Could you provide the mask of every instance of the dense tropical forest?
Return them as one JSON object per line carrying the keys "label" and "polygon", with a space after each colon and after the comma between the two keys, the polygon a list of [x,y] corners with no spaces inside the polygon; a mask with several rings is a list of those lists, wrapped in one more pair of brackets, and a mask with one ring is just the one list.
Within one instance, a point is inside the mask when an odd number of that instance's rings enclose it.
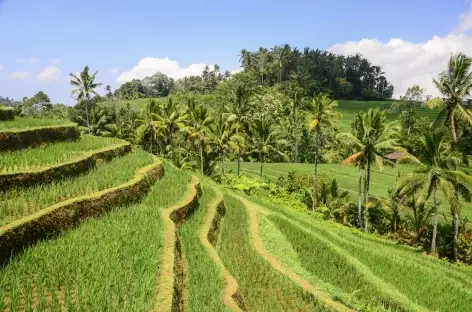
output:
{"label": "dense tropical forest", "polygon": [[[100,83],[98,74],[86,66],[79,74],[70,74],[70,83],[77,102],[73,107],[53,103],[43,91],[20,101],[0,97],[0,139],[23,128],[66,127],[81,143],[65,141],[57,130],[50,130],[57,142],[38,145],[22,139],[2,148],[1,170],[7,190],[0,193],[0,237],[9,231],[9,223],[29,215],[39,214],[58,201],[110,189],[131,179],[136,170],[158,164],[167,173],[156,185],[136,188],[135,193],[151,189],[129,216],[123,211],[108,214],[103,220],[88,221],[57,240],[39,244],[0,274],[0,291],[9,294],[0,307],[22,310],[14,301],[27,301],[34,308],[40,304],[11,284],[13,276],[25,277],[26,289],[37,291],[36,279],[44,279],[40,296],[45,306],[68,302],[72,308],[79,298],[93,292],[98,300],[84,300],[86,308],[119,307],[123,302],[136,300],[136,310],[149,309],[147,275],[159,276],[157,283],[167,290],[158,293],[152,306],[157,309],[172,305],[173,311],[216,309],[260,311],[261,306],[272,311],[306,310],[413,311],[428,310],[467,311],[472,298],[461,291],[470,284],[472,257],[472,149],[471,58],[463,54],[453,55],[433,82],[442,97],[430,97],[420,86],[412,85],[400,99],[392,100],[394,88],[380,68],[359,55],[345,57],[324,51],[282,45],[240,53],[241,72],[221,72],[219,65],[207,66],[200,75],[175,80],[159,72],[143,79],[128,81],[115,90]],[[84,236],[97,235],[101,240],[100,228],[115,243],[131,235],[125,252],[144,257],[138,288],[134,282],[115,290],[128,295],[117,301],[107,298],[98,281],[114,282],[100,263],[112,252],[108,245],[95,254],[85,249]],[[67,178],[51,169],[36,179],[45,183],[35,187],[34,173],[26,178],[20,172],[68,162],[82,152],[85,164],[67,170]],[[230,298],[213,302],[219,284],[212,284],[204,291],[199,287],[202,276],[225,276],[226,287],[234,286]],[[58,283],[54,274],[46,279],[48,262],[56,263],[68,282],[53,299],[48,299],[46,291]],[[162,268],[172,262],[176,280],[169,286],[164,282],[166,274],[159,275],[150,268],[161,259],[148,249],[163,250]],[[94,263],[86,270],[81,261],[69,263],[58,256],[70,247]],[[445,276],[440,286],[461,297],[450,298],[426,287],[434,283],[436,273]],[[168,259],[167,240],[160,245],[153,239],[168,230],[176,238]],[[93,273],[77,287],[70,270],[84,272],[93,267]],[[128,280],[126,257],[111,265],[124,270],[115,281]],[[196,246],[203,222],[209,240]],[[181,211],[157,212],[153,207],[183,207]],[[153,231],[127,232],[137,224]],[[86,168],[87,156],[93,158],[93,171]],[[251,277],[249,267],[260,268],[259,275]],[[172,221],[155,224],[164,215]],[[4,240],[14,241],[21,231]],[[264,290],[262,279],[272,285]],[[120,225],[120,230],[114,232],[113,224]]]}

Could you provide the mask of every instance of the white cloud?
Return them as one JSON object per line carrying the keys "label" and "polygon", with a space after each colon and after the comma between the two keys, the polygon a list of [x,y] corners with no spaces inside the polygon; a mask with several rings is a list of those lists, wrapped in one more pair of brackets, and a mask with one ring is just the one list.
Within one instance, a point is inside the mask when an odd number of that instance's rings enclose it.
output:
{"label": "white cloud", "polygon": [[59,68],[55,67],[47,67],[49,68],[45,68],[42,72],[38,74],[37,79],[41,81],[53,81],[58,79],[60,75],[61,71]]}
{"label": "white cloud", "polygon": [[154,75],[157,71],[167,75],[172,78],[177,79],[182,78],[188,76],[196,75],[200,75],[206,65],[202,63],[197,64],[193,64],[187,67],[181,68],[177,61],[171,60],[168,57],[162,58],[147,57],[140,60],[131,70],[127,71],[121,73],[117,79],[117,82],[120,84],[130,81],[134,79],[142,79],[148,76]]}
{"label": "white cloud", "polygon": [[421,42],[417,43],[404,41],[400,39],[392,39],[386,43],[373,39],[363,39],[357,42],[352,41],[334,45],[327,50],[340,54],[349,55],[360,53],[375,65],[380,65],[385,73],[387,78],[395,86],[394,95],[396,98],[404,94],[409,86],[416,84],[425,89],[427,94],[435,96],[440,95],[432,83],[432,78],[437,78],[439,73],[446,69],[447,62],[451,55],[460,52],[469,53],[472,49],[472,38],[465,34],[456,35],[450,34],[447,37],[441,37],[435,36],[431,39],[425,42]]}
{"label": "white cloud", "polygon": [[396,98],[404,94],[408,87],[416,84],[425,89],[427,94],[438,96],[439,93],[433,84],[432,78],[438,78],[439,73],[446,69],[448,60],[451,55],[461,52],[469,55],[472,50],[472,37],[465,33],[472,28],[472,0],[470,0],[468,9],[464,13],[460,15],[458,24],[454,32],[444,37],[434,36],[429,40],[424,42],[409,42],[398,38],[394,38],[385,43],[375,39],[363,39],[359,41],[351,41],[331,46],[328,50],[338,54],[349,55],[360,53],[375,65],[380,65],[387,78],[395,86],[394,95]]}
{"label": "white cloud", "polygon": [[18,63],[23,63],[25,60],[22,58],[17,58],[16,61]]}
{"label": "white cloud", "polygon": [[109,68],[108,70],[111,74],[115,74],[115,75],[119,73],[119,68],[117,67],[113,67],[115,68]]}
{"label": "white cloud", "polygon": [[464,33],[472,29],[472,1],[470,0],[468,1],[469,5],[468,9],[459,16],[459,22],[455,29],[455,33]]}
{"label": "white cloud", "polygon": [[33,64],[40,61],[40,59],[38,58],[29,58],[28,62],[30,63],[28,64]]}
{"label": "white cloud", "polygon": [[243,68],[239,68],[237,69],[236,69],[230,72],[231,75],[238,73],[243,71]]}
{"label": "white cloud", "polygon": [[31,76],[32,75],[28,72],[17,71],[10,74],[10,78],[18,80],[26,80],[30,78]]}

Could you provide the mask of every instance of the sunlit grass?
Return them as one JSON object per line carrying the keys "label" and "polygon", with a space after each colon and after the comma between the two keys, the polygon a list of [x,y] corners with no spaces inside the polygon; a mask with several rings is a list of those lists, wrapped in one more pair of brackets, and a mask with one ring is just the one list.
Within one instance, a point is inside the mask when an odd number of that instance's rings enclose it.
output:
{"label": "sunlit grass", "polygon": [[50,126],[68,125],[72,125],[74,124],[67,120],[57,119],[53,119],[25,117],[15,117],[15,120],[3,121],[0,122],[0,131],[5,131],[24,130],[30,128]]}
{"label": "sunlit grass", "polygon": [[131,153],[122,157],[116,158],[109,162],[101,164],[86,174],[77,177],[65,179],[46,184],[38,185],[31,188],[23,189],[21,188],[11,189],[7,192],[0,193],[0,225],[4,225],[15,220],[33,213],[56,203],[75,197],[89,194],[119,185],[132,179],[135,175],[137,170],[153,162],[152,155],[137,148]]}
{"label": "sunlit grass", "polygon": [[[311,215],[275,205],[259,199],[251,198],[278,215],[284,216],[328,240],[369,268],[372,273],[397,289],[412,301],[418,303],[428,310],[439,311],[468,311],[472,298],[471,285],[472,271],[470,267],[460,266],[422,255],[418,250],[407,246],[397,245],[390,241],[344,227],[336,223],[318,220]],[[283,219],[274,215],[268,218],[273,221],[289,240],[296,250],[306,270],[312,272],[314,279],[320,278],[324,282],[332,285],[349,293],[349,284],[350,274],[340,274],[342,266],[336,265],[329,269],[338,257],[334,255],[330,255],[326,243],[312,235],[307,234]],[[374,301],[370,296],[357,293],[358,299],[368,303]],[[278,257],[287,258],[285,254],[279,253]],[[270,243],[266,235],[266,242]]]}
{"label": "sunlit grass", "polygon": [[[115,209],[99,219],[92,219],[84,222],[79,227],[64,234],[57,239],[42,243],[28,250],[16,260],[0,271],[0,311],[4,311],[7,306],[12,311],[23,311],[22,306],[29,306],[32,310],[45,311],[43,310],[60,311],[60,306],[66,310],[95,311],[151,311],[158,285],[156,285],[163,243],[162,239],[163,227],[160,214],[162,209],[179,202],[187,189],[191,179],[188,175],[165,164],[165,176],[152,187],[147,197],[139,204]],[[57,292],[60,299],[53,303],[51,295]],[[38,308],[41,302],[43,308]]]}
{"label": "sunlit grass", "polygon": [[225,196],[225,203],[227,211],[223,224],[221,236],[221,241],[218,247],[220,256],[228,269],[237,280],[248,311],[322,311],[323,309],[319,304],[314,297],[305,292],[298,286],[273,268],[259,255],[252,244],[249,234],[248,214],[245,208],[240,201],[230,196]]}
{"label": "sunlit grass", "polygon": [[200,232],[210,204],[216,196],[215,192],[209,184],[203,183],[202,188],[203,194],[199,200],[200,206],[193,216],[181,225],[178,229],[178,235],[180,235],[185,259],[188,270],[188,282],[189,280],[188,291],[189,297],[188,299],[190,311],[227,311],[223,303],[221,294],[224,284],[218,268],[200,241]]}
{"label": "sunlit grass", "polygon": [[44,166],[57,164],[71,160],[75,157],[83,156],[87,152],[122,143],[124,141],[113,138],[108,138],[84,135],[79,140],[47,144],[35,148],[31,148],[24,150],[8,152],[2,153],[0,157],[0,173],[8,173],[20,171],[25,171],[29,169],[37,169]]}

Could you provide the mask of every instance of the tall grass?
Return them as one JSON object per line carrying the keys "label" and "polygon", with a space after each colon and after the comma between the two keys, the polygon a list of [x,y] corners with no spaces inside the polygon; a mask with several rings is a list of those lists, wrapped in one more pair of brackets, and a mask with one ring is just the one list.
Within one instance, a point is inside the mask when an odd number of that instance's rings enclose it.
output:
{"label": "tall grass", "polygon": [[298,286],[273,268],[259,255],[252,244],[249,233],[248,215],[246,210],[240,201],[230,196],[225,196],[225,202],[227,210],[223,225],[221,236],[221,241],[218,247],[221,258],[230,272],[238,281],[240,288],[247,310],[252,311],[322,311],[323,307],[318,303],[314,297],[305,292]]}
{"label": "tall grass", "polygon": [[86,174],[77,177],[65,179],[46,184],[38,185],[31,188],[23,189],[19,188],[0,193],[0,225],[4,225],[15,220],[33,213],[56,203],[75,197],[89,194],[119,185],[133,178],[137,170],[153,162],[153,158],[151,154],[138,149],[131,153],[122,157],[116,158],[109,162],[101,164]]}
{"label": "tall grass", "polygon": [[[276,206],[260,200],[255,200],[278,215],[282,215],[296,222],[302,226],[325,238],[334,244],[369,268],[372,273],[397,289],[412,301],[417,303],[429,310],[442,311],[468,311],[472,300],[471,282],[472,268],[457,265],[422,255],[418,250],[410,247],[399,245],[383,239],[341,226],[335,223],[317,220],[313,216]],[[319,248],[320,241],[311,244],[300,242],[300,237],[290,240],[294,246],[299,244],[298,252],[307,254],[305,258],[306,267],[313,267],[314,263],[310,262],[314,254],[313,248]],[[286,221],[275,221],[284,234],[289,237],[299,230],[292,226],[280,224]],[[325,282],[332,283],[339,268],[333,269],[324,279]],[[345,285],[345,277],[341,277],[340,285]],[[310,240],[315,237],[302,233]],[[368,296],[366,301],[370,302]],[[328,263],[334,261],[330,259]]]}
{"label": "tall grass", "polygon": [[34,169],[49,165],[56,164],[67,161],[80,156],[87,152],[103,148],[117,144],[123,143],[123,141],[115,138],[108,138],[85,135],[78,141],[69,141],[56,143],[46,144],[36,148],[31,148],[24,150],[8,152],[2,153],[0,157],[0,173],[8,173],[27,170]]}
{"label": "tall grass", "polygon": [[[187,189],[191,179],[188,175],[165,164],[166,176],[152,187],[149,194],[141,203],[127,207],[118,208],[99,219],[91,219],[83,223],[79,227],[64,234],[57,239],[41,243],[28,250],[21,256],[0,271],[0,312],[8,308],[12,311],[34,310],[41,311],[47,310],[52,311],[71,310],[88,311],[151,311],[155,297],[162,245],[163,226],[160,215],[162,209],[178,202]],[[31,309],[21,308],[27,306]]]}
{"label": "tall grass", "polygon": [[17,117],[13,120],[5,121],[0,122],[0,131],[5,131],[24,130],[30,128],[50,126],[66,125],[70,125],[72,123],[67,120],[57,119],[53,119],[25,117]]}
{"label": "tall grass", "polygon": [[199,201],[200,206],[193,216],[178,228],[178,234],[181,239],[182,247],[184,256],[188,270],[188,289],[189,299],[188,297],[190,311],[225,311],[227,310],[223,303],[221,294],[224,286],[224,282],[221,277],[220,271],[200,241],[199,234],[210,204],[217,194],[208,183],[202,183],[202,188],[203,194]]}

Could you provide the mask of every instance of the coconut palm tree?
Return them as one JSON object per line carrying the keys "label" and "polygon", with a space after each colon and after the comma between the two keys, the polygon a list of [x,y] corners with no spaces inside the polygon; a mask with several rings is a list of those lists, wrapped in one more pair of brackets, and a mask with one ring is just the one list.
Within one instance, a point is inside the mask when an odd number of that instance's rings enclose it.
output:
{"label": "coconut palm tree", "polygon": [[179,108],[176,102],[175,103],[171,97],[166,102],[158,106],[157,109],[156,120],[160,122],[166,133],[165,138],[165,143],[166,149],[173,147],[173,138],[176,132],[184,128],[185,122],[188,118],[187,114],[185,114],[179,111]]}
{"label": "coconut palm tree", "polygon": [[148,151],[153,154],[154,150],[154,144],[158,138],[164,136],[164,129],[161,123],[157,121],[157,114],[156,114],[158,103],[154,100],[150,100],[142,114],[140,118],[136,120],[136,124],[138,127],[136,131],[136,139],[139,144],[143,145],[144,149],[148,145]]}
{"label": "coconut palm tree", "polygon": [[215,152],[219,154],[221,165],[223,175],[224,173],[224,163],[227,152],[231,150],[237,151],[240,145],[244,143],[244,137],[238,133],[238,126],[235,120],[235,115],[227,113],[222,113],[216,121],[211,128],[213,135],[213,142],[212,142],[215,146]]}
{"label": "coconut palm tree", "polygon": [[298,161],[298,149],[300,134],[300,116],[302,112],[306,109],[306,99],[303,95],[303,90],[299,88],[294,89],[291,93],[289,108],[289,113],[291,118],[293,122],[294,138],[294,162],[297,163]]}
{"label": "coconut palm tree", "polygon": [[277,137],[278,132],[275,128],[271,126],[268,122],[263,119],[256,119],[251,125],[251,137],[253,141],[254,147],[254,152],[257,152],[259,154],[260,162],[260,176],[262,179],[263,167],[264,161],[267,154],[272,153],[278,154],[284,158],[287,158],[285,154],[281,150],[280,152],[279,146],[288,144],[285,140],[278,140]]}
{"label": "coconut palm tree", "polygon": [[391,151],[400,151],[404,150],[399,145],[397,140],[399,133],[399,127],[394,123],[387,123],[385,114],[377,108],[374,109],[370,108],[367,112],[361,113],[358,118],[357,132],[355,135],[347,132],[341,133],[337,137],[343,144],[354,149],[355,153],[348,157],[345,161],[345,163],[357,162],[364,165],[366,173],[365,178],[365,205],[366,211],[364,214],[364,230],[368,232],[368,215],[367,211],[369,204],[369,195],[371,175],[371,167],[373,163],[381,170],[385,164],[391,164],[391,161],[384,156]]}
{"label": "coconut palm tree", "polygon": [[184,127],[182,131],[188,133],[188,140],[194,142],[198,145],[200,157],[200,169],[202,176],[204,173],[204,151],[206,142],[210,141],[213,136],[212,132],[210,127],[214,121],[207,108],[200,104],[201,105],[189,106],[188,114],[189,118],[188,126]]}
{"label": "coconut palm tree", "polygon": [[472,88],[472,73],[470,70],[472,63],[472,59],[463,54],[458,54],[451,57],[448,64],[448,69],[442,72],[438,81],[433,78],[433,83],[446,99],[436,98],[430,100],[427,104],[430,108],[441,107],[442,109],[437,118],[439,120],[445,119],[445,124],[450,127],[454,142],[458,142],[458,127],[457,123],[459,119],[471,125],[472,125],[472,110],[468,108],[464,105],[463,100],[471,94]]}
{"label": "coconut palm tree", "polygon": [[[228,112],[234,114],[235,116],[234,118],[238,125],[237,124],[238,133],[242,136],[245,132],[243,130],[248,128],[248,121],[247,117],[251,109],[250,101],[253,93],[253,91],[241,84],[240,84],[236,86],[236,88],[231,90],[229,101],[229,106],[227,109]],[[237,175],[240,176],[240,166],[242,145],[239,145],[237,149],[237,163],[238,161],[237,170]]]}
{"label": "coconut palm tree", "polygon": [[424,202],[432,196],[433,200],[434,218],[432,239],[431,242],[431,253],[436,255],[436,245],[438,214],[438,191],[441,192],[451,205],[457,206],[459,204],[455,190],[455,186],[460,185],[462,187],[472,191],[472,176],[468,175],[464,172],[456,169],[462,162],[462,158],[459,152],[451,150],[450,140],[442,129],[426,133],[419,143],[419,153],[418,157],[406,154],[397,161],[400,163],[409,163],[416,166],[414,172],[399,179],[397,183],[397,188],[400,196],[411,196],[416,194],[418,203]]}
{"label": "coconut palm tree", "polygon": [[322,130],[334,127],[334,121],[342,116],[334,110],[338,104],[336,101],[332,101],[326,93],[319,93],[314,95],[312,102],[308,106],[306,110],[310,116],[309,131],[314,130],[315,138],[315,146],[314,155],[315,159],[314,163],[313,192],[313,198],[314,198],[312,210],[314,210],[317,206],[317,200],[316,196],[317,192],[317,175],[318,159],[319,147],[322,134]]}
{"label": "coconut palm tree", "polygon": [[86,115],[86,120],[89,134],[91,133],[89,113],[89,109],[91,97],[92,94],[97,95],[99,94],[94,90],[102,85],[102,83],[95,83],[95,79],[98,72],[91,75],[89,73],[89,67],[85,66],[84,70],[78,75],[71,73],[68,75],[71,77],[70,84],[76,88],[72,90],[72,94],[76,96],[77,101],[79,102],[83,100],[85,101]]}

